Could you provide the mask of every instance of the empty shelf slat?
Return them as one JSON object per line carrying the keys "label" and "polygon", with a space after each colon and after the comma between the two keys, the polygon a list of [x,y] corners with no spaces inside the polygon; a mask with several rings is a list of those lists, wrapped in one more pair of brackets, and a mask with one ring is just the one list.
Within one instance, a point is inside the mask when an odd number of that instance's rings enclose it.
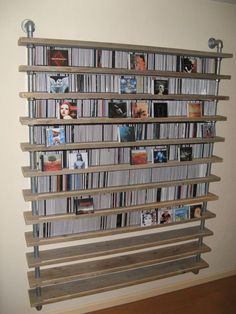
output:
{"label": "empty shelf slat", "polygon": [[126,238],[86,244],[67,247],[40,251],[40,257],[35,259],[33,253],[27,253],[27,258],[29,267],[43,266],[48,265],[79,260],[112,254],[127,252],[147,248],[149,248],[161,245],[195,239],[201,237],[209,236],[213,235],[213,232],[206,228],[201,230],[199,226],[192,227],[167,231],[150,234],[145,234],[137,236],[129,237],[128,242]]}
{"label": "empty shelf slat", "polygon": [[83,263],[71,264],[64,266],[50,268],[40,270],[40,279],[35,279],[35,275],[34,271],[28,272],[28,276],[30,287],[43,286],[55,284],[79,279],[88,278],[100,275],[132,269],[177,259],[198,254],[209,252],[210,248],[203,243],[200,247],[197,241],[186,243],[148,251],[144,251],[136,253],[113,257],[100,260]]}
{"label": "empty shelf slat", "polygon": [[67,283],[43,287],[41,289],[41,296],[36,296],[36,292],[34,288],[29,291],[31,306],[34,307],[55,302],[94,294],[139,284],[176,275],[199,270],[209,266],[205,261],[201,259],[197,262],[196,256],[164,263],[130,270],[96,277],[92,281],[91,278],[72,281]]}

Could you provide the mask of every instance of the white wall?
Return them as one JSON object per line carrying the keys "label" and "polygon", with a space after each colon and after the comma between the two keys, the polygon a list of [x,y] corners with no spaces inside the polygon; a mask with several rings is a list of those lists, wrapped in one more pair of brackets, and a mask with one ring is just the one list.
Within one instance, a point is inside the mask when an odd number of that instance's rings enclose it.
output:
{"label": "white wall", "polygon": [[[224,52],[236,53],[235,31],[236,27],[236,5],[206,0],[145,0],[99,0],[72,0],[68,1],[56,0],[0,0],[1,75],[0,94],[2,111],[2,117],[0,125],[1,147],[1,203],[0,236],[1,249],[0,266],[0,312],[4,314],[27,314],[36,312],[29,305],[27,292],[28,286],[26,274],[27,270],[25,255],[26,249],[24,235],[25,227],[22,212],[29,207],[23,201],[21,190],[28,186],[28,182],[22,177],[20,166],[28,164],[28,156],[20,150],[20,143],[27,140],[28,133],[26,127],[22,127],[19,122],[19,117],[26,114],[26,102],[18,97],[19,91],[26,90],[25,74],[18,73],[18,65],[26,63],[26,48],[16,46],[18,37],[25,36],[20,27],[22,21],[27,18],[32,19],[36,25],[35,37],[43,37],[141,44],[201,50],[208,50],[207,42],[210,37],[221,38],[224,42]],[[217,134],[226,137],[226,142],[216,144],[215,154],[224,157],[224,163],[213,167],[214,173],[222,177],[222,181],[212,185],[211,191],[216,193],[220,196],[220,200],[211,204],[210,208],[217,214],[217,219],[207,222],[207,226],[213,230],[215,235],[207,240],[213,251],[204,256],[210,264],[210,268],[201,272],[198,276],[187,274],[181,276],[109,293],[50,305],[43,307],[42,313],[61,312],[74,308],[82,309],[87,305],[100,303],[111,298],[115,303],[119,298],[128,300],[142,292],[143,296],[164,291],[164,288],[181,286],[183,283],[192,284],[200,278],[205,279],[223,274],[232,270],[236,270],[235,229],[236,222],[235,209],[235,188],[236,174],[234,161],[236,153],[235,145],[236,89],[236,62],[235,58],[223,62],[222,73],[233,75],[231,81],[222,82],[221,94],[231,96],[230,102],[222,102],[219,106],[219,113],[226,115],[229,120],[225,123],[218,123]],[[79,309],[76,313],[83,312]]]}

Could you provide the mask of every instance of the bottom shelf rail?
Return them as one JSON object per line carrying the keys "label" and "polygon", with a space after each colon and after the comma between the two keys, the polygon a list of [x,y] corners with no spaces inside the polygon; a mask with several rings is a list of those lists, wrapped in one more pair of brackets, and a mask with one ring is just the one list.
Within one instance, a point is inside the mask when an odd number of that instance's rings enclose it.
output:
{"label": "bottom shelf rail", "polygon": [[164,263],[127,270],[94,277],[87,278],[59,284],[46,286],[41,288],[41,296],[36,296],[36,288],[29,290],[29,294],[31,306],[40,309],[42,305],[56,302],[95,294],[108,291],[144,283],[147,282],[189,272],[195,272],[210,266],[202,259],[197,260],[195,255],[190,257],[176,260]]}
{"label": "bottom shelf rail", "polygon": [[138,252],[121,256],[110,257],[100,260],[80,263],[70,264],[62,266],[51,267],[40,271],[40,278],[35,279],[33,271],[28,272],[28,276],[30,287],[33,288],[39,286],[43,286],[62,283],[87,278],[91,278],[105,274],[118,272],[141,267],[178,259],[198,254],[209,252],[210,248],[204,244],[199,247],[198,241],[195,241],[182,244],[174,245],[167,247]]}

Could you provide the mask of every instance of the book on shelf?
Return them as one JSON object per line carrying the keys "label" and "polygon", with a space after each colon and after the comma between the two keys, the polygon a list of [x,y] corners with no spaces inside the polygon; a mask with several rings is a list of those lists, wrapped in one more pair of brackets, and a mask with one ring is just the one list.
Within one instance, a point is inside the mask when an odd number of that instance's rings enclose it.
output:
{"label": "book on shelf", "polygon": [[180,207],[174,208],[174,218],[175,222],[178,222],[183,221],[189,219],[189,207],[187,206],[184,206]]}
{"label": "book on shelf", "polygon": [[129,65],[129,69],[141,70],[141,71],[146,69],[145,55],[141,53],[129,53],[128,58]]}
{"label": "book on shelf", "polygon": [[123,94],[135,94],[137,91],[137,82],[135,78],[125,77],[121,77],[120,80],[120,93]]}
{"label": "book on shelf", "polygon": [[204,122],[202,126],[202,137],[205,138],[211,138],[215,136],[215,124],[212,122]]}
{"label": "book on shelf", "polygon": [[48,51],[48,65],[51,66],[68,66],[68,50],[56,49],[51,49],[49,50]]}
{"label": "book on shelf", "polygon": [[154,94],[159,95],[167,95],[168,93],[168,80],[164,80],[154,79],[153,84]]}
{"label": "book on shelf", "polygon": [[47,147],[61,145],[61,144],[65,144],[65,133],[64,128],[60,127],[56,128],[51,127],[46,129],[46,145]]}
{"label": "book on shelf", "polygon": [[168,158],[167,147],[165,146],[159,146],[155,148],[154,148],[152,152],[152,162],[155,163],[163,163],[167,162]]}
{"label": "book on shelf", "polygon": [[193,102],[195,103],[190,102],[190,104],[189,102],[187,106],[188,112],[188,117],[193,117],[191,118],[200,117],[202,116],[202,103],[200,102]]}
{"label": "book on shelf", "polygon": [[109,118],[123,118],[127,117],[127,103],[125,102],[109,102],[108,105],[108,114]]}
{"label": "book on shelf", "polygon": [[53,93],[68,93],[69,91],[69,76],[67,75],[48,75],[48,92]]}
{"label": "book on shelf", "polygon": [[118,141],[121,142],[128,142],[135,141],[135,130],[134,126],[126,125],[121,125],[119,126],[118,127]]}
{"label": "book on shelf", "polygon": [[192,159],[192,147],[190,146],[180,146],[178,149],[178,153],[179,161],[191,161]]}
{"label": "book on shelf", "polygon": [[96,49],[96,53],[95,60],[96,60],[95,62],[95,66],[97,66],[99,68],[103,67],[102,66],[102,50],[100,49]]}
{"label": "book on shelf", "polygon": [[162,208],[158,209],[158,220],[159,224],[167,224],[173,222],[173,213],[172,209],[171,209]]}
{"label": "book on shelf", "polygon": [[93,199],[92,197],[88,197],[86,198],[80,198],[74,199],[74,212],[77,214],[75,215],[90,213],[94,213],[94,206]]}
{"label": "book on shelf", "polygon": [[145,210],[141,211],[141,226],[145,227],[148,226],[154,225],[158,223],[158,210],[156,209],[152,209],[148,210]]}
{"label": "book on shelf", "polygon": [[143,164],[147,164],[148,161],[147,152],[145,149],[134,149],[132,150],[131,151],[130,162],[132,165]]}
{"label": "book on shelf", "polygon": [[43,154],[45,154],[41,152],[37,152],[36,155],[36,166],[37,170],[42,171],[44,171],[43,162]]}
{"label": "book on shelf", "polygon": [[116,221],[116,228],[118,228],[122,227],[122,221],[123,215],[121,214],[117,214]]}
{"label": "book on shelf", "polygon": [[161,102],[154,102],[153,105],[153,116],[156,117],[167,117],[168,115],[168,104],[164,102],[165,103]]}
{"label": "book on shelf", "polygon": [[60,119],[76,119],[77,117],[77,105],[78,104],[67,101],[63,101],[60,105]]}
{"label": "book on shelf", "polygon": [[196,218],[200,218],[202,215],[202,204],[198,204],[194,205],[191,205],[190,208],[190,219]]}
{"label": "book on shelf", "polygon": [[62,154],[50,153],[39,153],[37,159],[37,168],[42,171],[57,171],[62,169]]}
{"label": "book on shelf", "polygon": [[84,88],[86,84],[85,85],[84,75],[82,74],[77,74],[76,78],[77,86],[77,92],[84,92]]}
{"label": "book on shelf", "polygon": [[86,152],[73,152],[68,154],[68,161],[69,169],[83,169],[88,168],[88,153]]}
{"label": "book on shelf", "polygon": [[148,103],[146,102],[132,102],[132,117],[135,118],[147,118],[149,116],[148,113]]}

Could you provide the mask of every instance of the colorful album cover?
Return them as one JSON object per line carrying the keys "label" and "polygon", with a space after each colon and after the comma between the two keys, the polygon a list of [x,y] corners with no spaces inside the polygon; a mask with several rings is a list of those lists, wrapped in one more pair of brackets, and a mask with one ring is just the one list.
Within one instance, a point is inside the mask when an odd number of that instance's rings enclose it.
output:
{"label": "colorful album cover", "polygon": [[158,213],[157,209],[152,209],[150,210],[143,210],[141,213],[141,226],[146,227],[146,226],[150,226],[154,225],[158,223]]}
{"label": "colorful album cover", "polygon": [[198,102],[196,103],[188,103],[188,117],[196,118],[197,117],[201,117],[202,115],[202,103]]}
{"label": "colorful album cover", "polygon": [[88,153],[86,152],[72,152],[74,153],[69,153],[68,158],[68,163],[69,169],[83,169],[88,168]]}
{"label": "colorful album cover", "polygon": [[198,204],[194,205],[191,205],[190,208],[190,219],[196,218],[200,218],[202,215],[202,204]]}
{"label": "colorful album cover", "polygon": [[133,165],[142,164],[146,164],[148,160],[147,155],[147,151],[143,149],[134,149],[136,150],[131,150],[131,162],[129,162]]}
{"label": "colorful album cover", "polygon": [[37,169],[41,171],[57,171],[62,169],[62,154],[60,153],[48,153],[38,152],[36,156],[36,159]]}
{"label": "colorful album cover", "polygon": [[77,117],[77,105],[78,104],[67,101],[63,101],[60,105],[59,109],[60,113],[60,119],[76,119]]}
{"label": "colorful album cover", "polygon": [[50,49],[48,52],[48,65],[51,66],[68,66],[68,50],[56,49]]}
{"label": "colorful album cover", "polygon": [[160,209],[158,209],[158,220],[159,224],[167,224],[173,222],[173,214],[172,209],[162,208]]}
{"label": "colorful album cover", "polygon": [[181,206],[183,207],[178,207],[174,209],[174,218],[175,222],[178,222],[183,221],[189,219],[189,207],[187,206]]}
{"label": "colorful album cover", "polygon": [[126,102],[109,102],[108,105],[108,116],[111,118],[123,118],[127,117],[127,106]]}
{"label": "colorful album cover", "polygon": [[193,57],[183,57],[182,62],[182,70],[183,72],[192,73],[196,73],[197,71],[197,58]]}
{"label": "colorful album cover", "polygon": [[205,138],[213,138],[215,135],[215,124],[212,122],[205,122],[207,123],[203,123],[202,128],[202,137]]}
{"label": "colorful album cover", "polygon": [[147,118],[149,116],[148,111],[148,103],[146,102],[132,102],[132,117],[135,118]]}
{"label": "colorful album cover", "polygon": [[168,80],[159,80],[155,79],[153,83],[154,85],[154,94],[159,95],[167,95],[168,93]]}
{"label": "colorful album cover", "polygon": [[69,91],[69,77],[65,75],[58,75],[50,76],[49,74],[48,79],[48,92],[53,93],[68,93]]}
{"label": "colorful album cover", "polygon": [[192,147],[188,146],[180,146],[179,149],[179,161],[191,161],[192,159]]}
{"label": "colorful album cover", "polygon": [[120,80],[120,93],[123,94],[135,94],[137,90],[137,82],[135,78],[125,77],[121,77]]}
{"label": "colorful album cover", "polygon": [[65,144],[65,137],[64,128],[61,127],[57,128],[56,128],[51,127],[46,129],[46,145],[47,147],[60,145]]}
{"label": "colorful album cover", "polygon": [[118,126],[118,138],[119,142],[126,142],[135,141],[135,130],[134,126],[124,125],[120,125],[122,126]]}
{"label": "colorful album cover", "polygon": [[88,197],[86,198],[82,198],[74,199],[74,210],[76,214],[76,215],[90,213],[94,213],[94,206],[93,199],[92,197]]}
{"label": "colorful album cover", "polygon": [[167,147],[165,146],[161,146],[159,147],[155,147],[157,148],[153,149],[153,163],[163,163],[167,162],[168,158]]}
{"label": "colorful album cover", "polygon": [[130,53],[129,56],[129,67],[130,69],[141,70],[141,71],[146,69],[146,65],[145,58],[144,54],[138,53]]}

